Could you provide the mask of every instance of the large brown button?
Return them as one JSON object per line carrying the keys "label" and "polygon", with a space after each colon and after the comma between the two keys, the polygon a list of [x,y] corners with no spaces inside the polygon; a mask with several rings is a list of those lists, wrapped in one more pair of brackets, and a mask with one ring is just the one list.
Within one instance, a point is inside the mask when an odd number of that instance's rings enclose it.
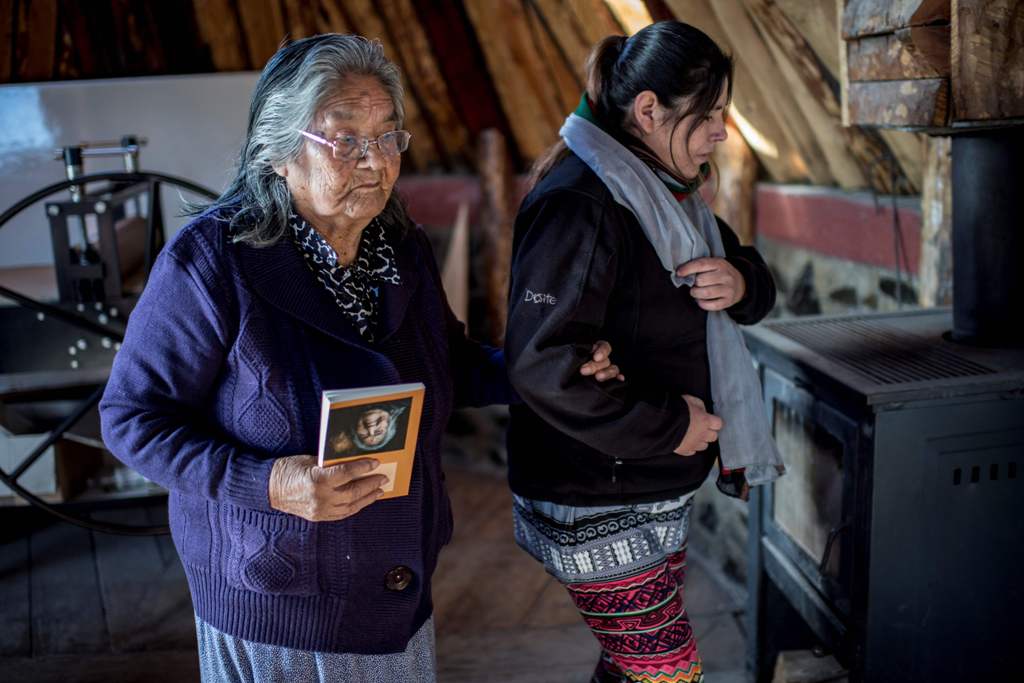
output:
{"label": "large brown button", "polygon": [[409,586],[413,578],[413,574],[412,570],[405,566],[399,566],[395,567],[388,572],[385,577],[385,585],[387,589],[395,591],[401,591]]}

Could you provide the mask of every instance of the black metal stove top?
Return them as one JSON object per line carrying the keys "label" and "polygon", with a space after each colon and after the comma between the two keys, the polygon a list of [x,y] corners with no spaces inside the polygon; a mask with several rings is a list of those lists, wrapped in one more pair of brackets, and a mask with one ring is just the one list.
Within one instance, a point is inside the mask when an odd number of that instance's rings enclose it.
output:
{"label": "black metal stove top", "polygon": [[754,343],[763,344],[838,381],[866,397],[869,404],[967,395],[977,392],[1024,389],[1024,351],[975,347],[948,341],[943,336],[952,326],[952,311],[947,308],[892,313],[810,317],[773,321],[747,331]]}

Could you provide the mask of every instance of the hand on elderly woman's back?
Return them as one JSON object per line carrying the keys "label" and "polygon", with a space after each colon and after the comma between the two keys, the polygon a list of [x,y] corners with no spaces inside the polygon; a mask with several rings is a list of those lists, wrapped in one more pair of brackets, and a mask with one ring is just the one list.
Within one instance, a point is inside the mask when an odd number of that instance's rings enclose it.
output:
{"label": "hand on elderly woman's back", "polygon": [[298,516],[313,522],[339,520],[351,516],[378,499],[388,479],[382,475],[365,476],[379,464],[376,460],[366,459],[343,463],[328,467],[318,467],[316,457],[308,455],[295,455],[280,458],[275,461],[270,477],[269,490],[270,505],[273,509]]}

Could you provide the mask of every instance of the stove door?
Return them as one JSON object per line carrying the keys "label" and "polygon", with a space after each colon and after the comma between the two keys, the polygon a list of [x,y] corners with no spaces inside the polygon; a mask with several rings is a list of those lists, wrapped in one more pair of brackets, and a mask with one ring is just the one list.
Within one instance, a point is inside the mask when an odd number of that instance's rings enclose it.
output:
{"label": "stove door", "polygon": [[854,486],[858,435],[857,424],[795,381],[765,367],[765,396],[775,438],[788,471],[765,492],[764,533],[778,554],[802,576],[803,582],[817,593],[813,602],[821,602],[834,613],[829,621],[847,622],[851,608],[854,529]]}

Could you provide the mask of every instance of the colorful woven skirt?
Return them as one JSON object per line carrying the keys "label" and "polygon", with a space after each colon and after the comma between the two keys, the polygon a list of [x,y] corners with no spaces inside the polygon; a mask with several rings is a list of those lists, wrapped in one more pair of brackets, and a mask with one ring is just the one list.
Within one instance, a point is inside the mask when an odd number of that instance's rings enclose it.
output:
{"label": "colorful woven skirt", "polygon": [[703,680],[701,664],[684,604],[683,593],[687,534],[692,493],[678,499],[653,504],[595,507],[572,507],[514,496],[514,523],[517,542],[566,587],[577,608],[602,646],[602,654],[593,681],[627,681],[639,683],[690,683]]}

